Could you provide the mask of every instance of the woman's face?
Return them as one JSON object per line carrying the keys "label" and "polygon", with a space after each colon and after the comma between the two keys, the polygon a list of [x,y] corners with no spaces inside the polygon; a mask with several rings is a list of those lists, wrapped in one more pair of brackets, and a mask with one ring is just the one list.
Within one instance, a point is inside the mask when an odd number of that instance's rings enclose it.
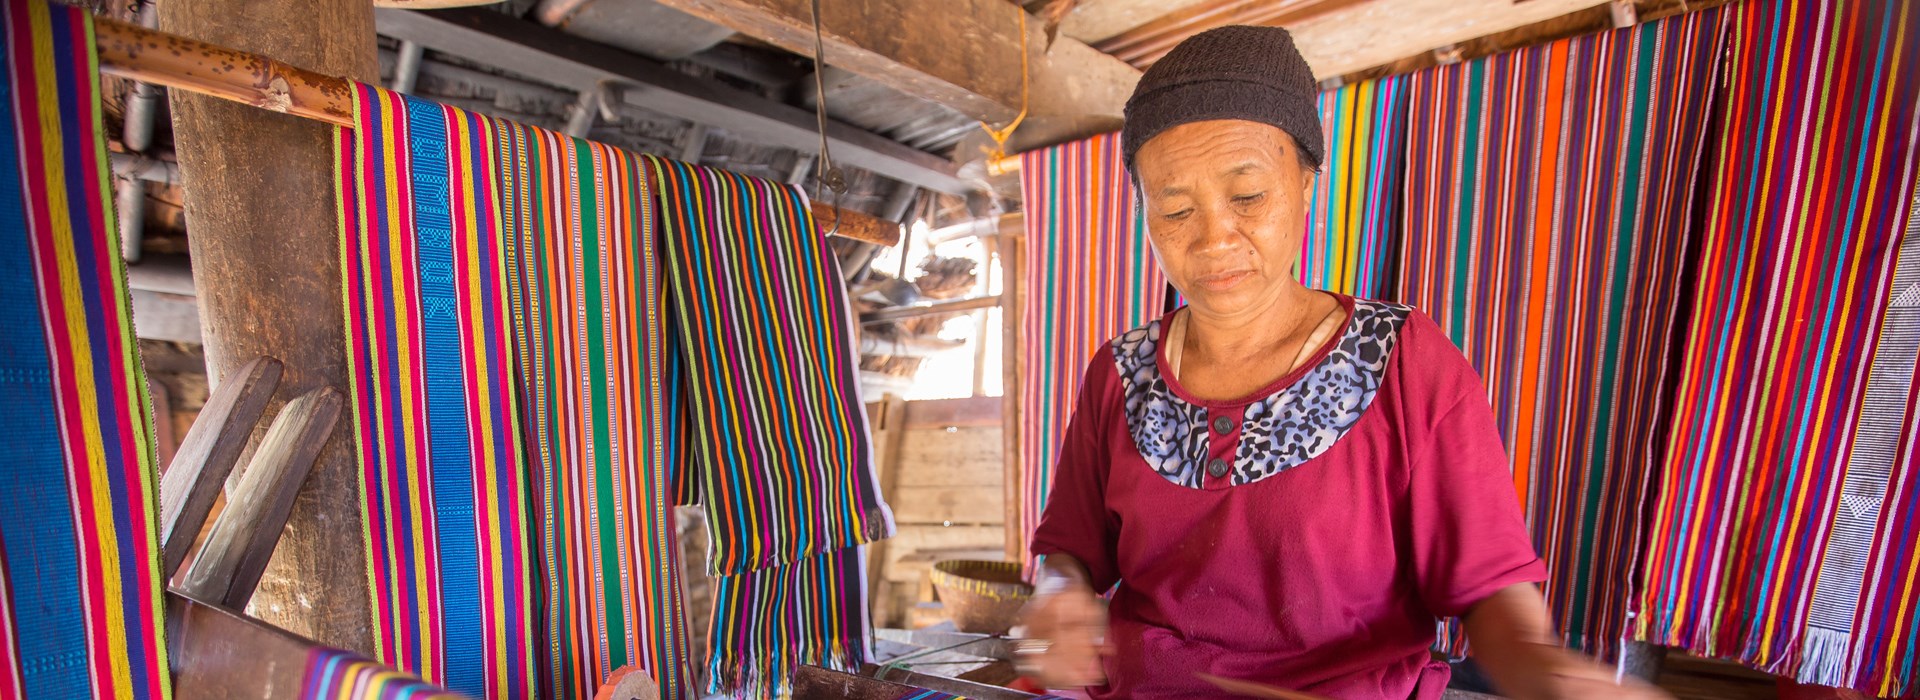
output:
{"label": "woman's face", "polygon": [[1276,127],[1238,119],[1184,123],[1153,136],[1135,155],[1135,172],[1142,189],[1148,231],[1164,272],[1196,310],[1215,315],[1262,312],[1298,284],[1291,272],[1299,254],[1312,175],[1302,163],[1294,139]]}

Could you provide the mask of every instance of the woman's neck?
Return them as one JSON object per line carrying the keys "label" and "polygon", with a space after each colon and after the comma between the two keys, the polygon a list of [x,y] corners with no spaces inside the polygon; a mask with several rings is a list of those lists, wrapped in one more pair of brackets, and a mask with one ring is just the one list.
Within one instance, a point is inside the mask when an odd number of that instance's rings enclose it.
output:
{"label": "woman's neck", "polygon": [[1198,361],[1211,365],[1239,365],[1263,359],[1271,360],[1274,353],[1296,349],[1301,336],[1312,332],[1315,322],[1327,313],[1318,293],[1294,283],[1279,291],[1266,302],[1233,314],[1216,315],[1189,306],[1184,353],[1189,361]]}

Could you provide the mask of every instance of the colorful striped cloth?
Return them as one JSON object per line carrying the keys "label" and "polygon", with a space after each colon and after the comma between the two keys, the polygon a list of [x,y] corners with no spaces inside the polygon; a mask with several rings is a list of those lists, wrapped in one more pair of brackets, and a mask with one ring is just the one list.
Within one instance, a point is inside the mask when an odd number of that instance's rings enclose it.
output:
{"label": "colorful striped cloth", "polygon": [[0,33],[6,76],[0,82],[0,242],[0,394],[0,419],[8,427],[5,507],[0,509],[0,698],[162,698],[170,695],[157,536],[152,416],[130,317],[128,291],[110,204],[93,27],[86,12],[38,0],[0,2]]}
{"label": "colorful striped cloth", "polygon": [[683,595],[672,511],[669,396],[664,380],[671,345],[664,325],[652,196],[644,166],[636,156],[599,144],[509,122],[497,122],[495,143],[511,264],[525,417],[539,506],[539,543],[545,588],[549,693],[556,698],[587,698],[617,669],[634,664],[651,672],[664,698],[678,698],[690,688]]}
{"label": "colorful striped cloth", "polygon": [[309,651],[299,696],[300,700],[408,700],[449,699],[465,697],[364,658],[352,652],[342,650],[317,647]]}
{"label": "colorful striped cloth", "polygon": [[1392,266],[1397,263],[1403,171],[1406,149],[1407,78],[1396,76],[1321,92],[1318,103],[1327,154],[1316,182],[1298,268],[1299,278],[1305,286],[1373,299],[1392,288]]}
{"label": "colorful striped cloth", "polygon": [[755,697],[779,695],[794,664],[852,669],[871,655],[863,555],[855,546],[892,535],[893,521],[873,474],[869,430],[859,389],[851,312],[834,255],[811,221],[805,196],[794,187],[653,157],[646,158],[664,203],[658,216],[685,384],[688,465],[712,534],[710,568],[717,575],[708,690]]}
{"label": "colorful striped cloth", "polygon": [[500,217],[491,122],[482,117],[362,84],[355,89],[356,128],[339,132],[338,141],[344,290],[355,436],[362,465],[363,518],[378,660],[460,692],[479,697],[527,697],[536,693],[537,607],[529,520],[532,504],[522,449],[515,393],[505,231]]}
{"label": "colorful striped cloth", "polygon": [[1155,259],[1121,154],[1119,134],[1106,135],[1022,154],[1020,175],[1025,227],[1023,293],[1019,307],[1021,352],[1018,388],[1020,412],[1018,431],[1021,484],[1021,518],[1022,542],[1030,541],[1051,486],[1053,463],[1079,394],[1084,369],[1103,345],[1117,335],[1161,315],[1169,289]]}
{"label": "colorful striped cloth", "polygon": [[1920,123],[1920,11],[1911,2],[1747,2],[1729,11],[1728,71],[1716,166],[1707,176],[1702,203],[1700,257],[1689,331],[1679,339],[1683,355],[1650,529],[1638,635],[1647,640],[1737,660],[1777,673],[1882,695],[1913,694],[1920,643],[1920,555],[1915,552],[1920,505],[1913,390],[1917,284],[1912,206]]}
{"label": "colorful striped cloth", "polygon": [[1426,311],[1445,329],[1482,375],[1512,459],[1515,486],[1526,507],[1536,546],[1551,568],[1545,591],[1559,627],[1574,647],[1610,654],[1623,632],[1648,463],[1659,432],[1661,388],[1680,297],[1688,220],[1720,42],[1720,13],[1710,10],[1627,29],[1580,37],[1410,75],[1405,227],[1399,298]]}

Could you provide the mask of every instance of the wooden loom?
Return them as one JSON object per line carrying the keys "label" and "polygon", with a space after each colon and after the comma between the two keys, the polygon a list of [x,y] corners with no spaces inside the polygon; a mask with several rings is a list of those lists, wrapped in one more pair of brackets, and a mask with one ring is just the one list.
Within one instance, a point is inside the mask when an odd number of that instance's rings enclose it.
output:
{"label": "wooden loom", "polygon": [[[106,18],[96,18],[95,31],[101,73],[215,97],[353,129],[352,81],[303,69],[270,58]],[[901,225],[820,202],[811,203],[811,215],[818,229],[831,229],[836,236],[887,247],[897,245],[901,239]]]}
{"label": "wooden loom", "polygon": [[[197,553],[166,596],[168,650],[175,687],[184,697],[291,698],[299,694],[309,653],[325,646],[239,613],[246,607],[286,524],[292,504],[337,420],[342,400],[338,392],[324,389],[293,399],[278,414]],[[95,38],[101,73],[247,104],[259,108],[352,128],[351,82],[253,54],[105,18],[95,18]],[[235,463],[240,459],[278,384],[283,369],[279,361],[262,357],[236,371],[209,401],[162,478],[162,524],[163,572],[170,580],[188,558]],[[809,212],[818,227],[841,237],[887,247],[900,243],[900,224],[816,201]],[[621,686],[602,690],[643,698],[650,692]]]}

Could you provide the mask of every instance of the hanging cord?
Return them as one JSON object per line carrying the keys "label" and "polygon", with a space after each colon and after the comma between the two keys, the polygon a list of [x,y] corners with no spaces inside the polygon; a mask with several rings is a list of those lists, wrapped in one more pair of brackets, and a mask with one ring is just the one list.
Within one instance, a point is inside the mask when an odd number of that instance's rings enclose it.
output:
{"label": "hanging cord", "polygon": [[816,163],[816,182],[815,199],[822,199],[821,186],[832,193],[831,204],[834,214],[832,225],[824,234],[830,236],[838,232],[842,197],[848,188],[844,174],[833,160],[828,143],[826,94],[824,88],[824,45],[821,19],[820,0],[811,0],[812,21],[815,38],[814,71],[817,126],[820,139],[820,156]]}
{"label": "hanging cord", "polygon": [[1021,109],[1014,119],[1004,127],[996,129],[985,121],[980,121],[980,126],[994,142],[995,146],[988,154],[988,162],[993,163],[1006,158],[1005,149],[1006,142],[1028,114],[1029,104],[1029,78],[1030,74],[1029,61],[1029,40],[1027,28],[1027,12],[1018,5],[1013,5],[1018,18],[1018,24],[1021,37]]}

